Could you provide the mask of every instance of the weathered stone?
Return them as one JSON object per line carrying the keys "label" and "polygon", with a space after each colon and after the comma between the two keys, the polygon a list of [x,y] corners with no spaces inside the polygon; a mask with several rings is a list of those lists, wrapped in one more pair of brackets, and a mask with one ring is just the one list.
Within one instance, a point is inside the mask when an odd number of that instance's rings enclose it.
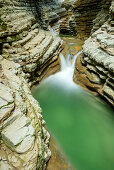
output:
{"label": "weathered stone", "polygon": [[[89,36],[91,32],[91,28],[92,29],[92,33],[95,31],[106,22],[109,17],[109,9],[111,2],[111,0],[108,0],[108,2],[105,0],[100,0],[102,1],[96,0],[82,0],[84,1],[78,0],[65,0],[63,3],[63,7],[65,7],[69,12],[68,13],[69,17],[68,17],[64,20],[62,22],[60,26],[60,33],[62,30],[62,33],[67,33],[72,34],[72,29],[73,29],[78,38],[85,39],[87,39]],[[94,27],[92,26],[94,25]],[[93,27],[93,30],[92,28]]]}
{"label": "weathered stone", "polygon": [[5,85],[1,83],[0,84],[0,120],[1,120],[9,116],[11,112],[14,108],[14,101],[13,94],[10,88]]}
{"label": "weathered stone", "polygon": [[[84,62],[82,63],[80,59],[77,59],[76,65],[75,75],[74,73],[74,79],[75,81],[79,80],[87,86],[88,86],[87,79],[88,79],[92,82],[94,87],[91,86],[93,85],[88,85],[91,87],[96,91],[107,99],[109,103],[111,103],[114,107],[114,86],[113,82],[114,78],[113,79],[114,71],[114,37],[112,33],[114,33],[113,27],[111,23],[113,14],[114,11],[112,9],[113,3],[113,1],[110,10],[111,10],[110,15],[108,10],[108,17],[109,19],[96,31],[86,40],[84,45],[83,48],[83,54],[82,52]],[[101,91],[99,91],[99,90],[95,84],[97,84],[101,85]],[[82,77],[83,75],[84,79],[84,80],[81,79],[77,77],[76,78],[77,75]],[[99,16],[97,16],[96,20],[93,21],[95,22],[98,20]],[[77,69],[80,74],[77,74],[76,73]],[[82,71],[82,67],[84,71],[85,69],[85,73],[83,72]],[[112,30],[111,32],[108,30]],[[110,3],[109,1],[108,6]],[[85,63],[85,65],[82,64]],[[87,68],[88,70],[88,71],[86,70]]]}
{"label": "weathered stone", "polygon": [[0,160],[0,169],[3,170],[13,170],[13,169],[7,162],[7,161]]}
{"label": "weathered stone", "polygon": [[114,90],[112,88],[105,84],[103,88],[103,91],[106,95],[107,93],[107,97],[108,95],[110,99],[111,98],[114,102]]}
{"label": "weathered stone", "polygon": [[[0,41],[3,45],[2,46],[2,56],[20,64],[25,72],[27,73],[36,74],[34,73],[37,69],[37,62],[39,65],[39,60],[43,58],[44,54],[45,56],[47,55],[48,51],[51,55],[48,60],[49,63],[53,63],[49,61],[52,61],[53,57],[55,57],[54,53],[56,52],[56,57],[60,51],[61,48],[62,50],[62,43],[61,39],[57,37],[57,35],[52,33],[52,32],[41,30],[36,22],[34,14],[34,12],[36,16],[38,11],[39,15],[40,13],[40,8],[36,9],[40,2],[27,1],[24,5],[24,1],[20,2],[13,1],[11,6],[11,3],[7,4],[7,0],[3,1],[0,2],[4,4],[0,11],[4,10],[2,15],[1,13],[1,17],[3,21],[6,25],[7,26],[5,31],[0,31]],[[45,14],[49,23],[51,22],[55,22],[54,20],[53,12],[57,14],[58,18],[58,19],[63,16],[65,15],[65,9],[63,8],[59,8],[62,6],[58,3],[55,4],[55,0],[51,0],[51,2],[46,2],[46,7],[41,1],[41,6],[42,10],[46,9],[47,11]],[[40,14],[38,17],[44,22],[44,27],[48,27],[46,22],[45,24],[45,17],[40,18]],[[33,82],[32,76],[31,76],[29,77],[28,78],[28,82],[31,81],[31,85],[35,82],[35,78]],[[41,63],[38,67],[38,68],[42,68],[43,63]],[[45,71],[41,73],[43,74],[40,79],[46,74]],[[7,10],[5,7],[6,3],[7,5]],[[12,9],[13,13],[10,13]],[[17,12],[17,7],[18,9],[19,12]],[[54,43],[59,45],[54,45]],[[31,9],[31,5],[33,8]],[[30,11],[33,10],[33,14],[32,11]],[[14,21],[17,20],[17,22]],[[59,65],[59,60],[58,63]]]}
{"label": "weathered stone", "polygon": [[7,145],[11,147],[11,148],[16,150],[17,152],[22,153],[26,152],[32,145],[34,140],[34,129],[30,123],[30,121],[31,120],[27,119],[24,115],[18,118],[10,125],[5,128],[4,129],[1,134],[2,134],[2,138]]}
{"label": "weathered stone", "polygon": [[[50,156],[50,152],[48,148],[49,138],[49,137],[48,133],[43,134],[42,127],[42,120],[41,109],[38,103],[32,96],[30,90],[24,77],[25,75],[19,65],[11,61],[5,60],[7,59],[2,59],[1,62],[2,68],[2,72],[4,76],[4,80],[2,76],[1,78],[1,82],[5,80],[5,84],[0,83],[0,90],[3,89],[3,96],[1,92],[0,91],[1,96],[13,103],[13,108],[11,112],[11,114],[6,115],[2,122],[0,122],[1,132],[1,140],[0,149],[1,149],[0,153],[1,161],[5,161],[7,162],[2,162],[2,167],[6,167],[10,164],[11,168],[19,169],[20,166],[22,170],[24,170],[26,166],[27,170],[28,168],[35,169],[43,169],[45,166],[46,161],[48,160]],[[4,148],[6,153],[5,155],[3,154],[4,150]],[[15,159],[17,160],[15,163]]]}
{"label": "weathered stone", "polygon": [[31,64],[27,64],[26,67],[25,65],[23,69],[24,71],[29,73],[30,71],[30,73],[34,71],[37,67],[37,63],[33,63]]}

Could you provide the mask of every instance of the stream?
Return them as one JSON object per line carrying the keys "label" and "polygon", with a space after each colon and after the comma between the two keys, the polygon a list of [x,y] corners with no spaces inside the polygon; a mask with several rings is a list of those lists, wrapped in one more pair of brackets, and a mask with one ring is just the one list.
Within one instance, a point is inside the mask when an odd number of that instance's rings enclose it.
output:
{"label": "stream", "polygon": [[[70,161],[74,167],[78,170],[114,170],[114,119],[113,110],[100,99],[97,97],[82,89],[81,87],[74,83],[72,79],[74,70],[74,66],[76,57],[82,52],[78,50],[73,52],[76,54],[71,53],[67,49],[66,58],[64,53],[60,54],[61,66],[61,71],[47,78],[38,85],[34,87],[32,91],[33,95],[39,102],[43,110],[43,117],[47,124],[48,128],[51,133],[56,139],[64,151]],[[78,48],[78,41],[77,46]]]}

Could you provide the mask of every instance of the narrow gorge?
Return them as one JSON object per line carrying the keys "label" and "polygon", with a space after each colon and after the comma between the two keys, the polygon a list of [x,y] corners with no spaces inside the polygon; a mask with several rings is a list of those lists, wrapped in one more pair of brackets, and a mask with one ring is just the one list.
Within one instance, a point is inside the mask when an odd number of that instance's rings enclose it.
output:
{"label": "narrow gorge", "polygon": [[[114,148],[114,128],[113,124],[114,90],[114,0],[47,0],[0,0],[0,170],[56,170],[114,170],[114,158],[113,154]],[[50,136],[55,139],[56,142],[50,142]],[[55,145],[60,146],[58,150]]]}

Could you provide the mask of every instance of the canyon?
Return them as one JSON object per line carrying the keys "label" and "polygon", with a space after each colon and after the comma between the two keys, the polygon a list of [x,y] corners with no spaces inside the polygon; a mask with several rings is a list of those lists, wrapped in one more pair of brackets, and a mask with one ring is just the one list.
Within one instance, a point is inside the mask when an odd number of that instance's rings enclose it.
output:
{"label": "canyon", "polygon": [[101,12],[99,12],[95,20],[94,21],[93,29],[92,30],[91,35],[85,42],[83,48],[83,52],[82,56],[78,57],[76,64],[74,76],[74,81],[76,82],[80,82],[87,87],[92,90],[96,92],[109,102],[113,107],[114,105],[114,78],[113,80],[114,74],[114,26],[114,2],[112,2],[112,4],[109,10],[109,16],[107,20],[103,23],[102,22],[102,26],[95,31],[96,27],[96,25],[101,25]]}
{"label": "canyon", "polygon": [[48,31],[44,31],[39,24],[41,21],[37,21],[35,5],[32,0],[32,4],[28,1],[19,1],[1,0],[0,3],[0,56],[0,127],[1,131],[0,144],[0,169],[45,169],[46,163],[49,159],[51,154],[50,150],[48,149],[48,145],[50,136],[46,129],[44,128],[45,122],[42,118],[42,111],[38,102],[33,98],[31,94],[30,87],[37,82],[39,83],[47,75],[49,75],[59,70],[60,66],[58,59],[58,55],[62,48],[62,43],[61,39],[54,34]]}
{"label": "canyon", "polygon": [[50,1],[46,0],[37,2],[33,0],[0,0],[0,170],[19,170],[17,169],[25,170],[41,170],[46,169],[46,165],[51,156],[51,152],[49,148],[49,143],[50,135],[45,126],[45,122],[42,116],[42,110],[39,103],[34,98],[31,93],[31,89],[34,85],[38,84],[47,77],[55,73],[60,70],[60,64],[59,55],[64,47],[63,41],[58,34],[54,33],[53,29],[53,25],[61,19],[59,30],[60,34],[74,36],[78,39],[85,41],[82,49],[82,53],[77,58],[75,65],[75,69],[73,77],[74,82],[102,97],[105,100],[113,107],[114,105],[114,1],[98,0],[72,0],[61,2]]}

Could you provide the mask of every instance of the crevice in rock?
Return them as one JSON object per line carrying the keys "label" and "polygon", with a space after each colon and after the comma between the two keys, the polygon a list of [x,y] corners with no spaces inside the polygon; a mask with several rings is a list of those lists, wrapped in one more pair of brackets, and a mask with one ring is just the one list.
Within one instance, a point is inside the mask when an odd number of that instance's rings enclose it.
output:
{"label": "crevice in rock", "polygon": [[0,55],[2,55],[2,51],[3,45],[4,44],[0,43]]}

